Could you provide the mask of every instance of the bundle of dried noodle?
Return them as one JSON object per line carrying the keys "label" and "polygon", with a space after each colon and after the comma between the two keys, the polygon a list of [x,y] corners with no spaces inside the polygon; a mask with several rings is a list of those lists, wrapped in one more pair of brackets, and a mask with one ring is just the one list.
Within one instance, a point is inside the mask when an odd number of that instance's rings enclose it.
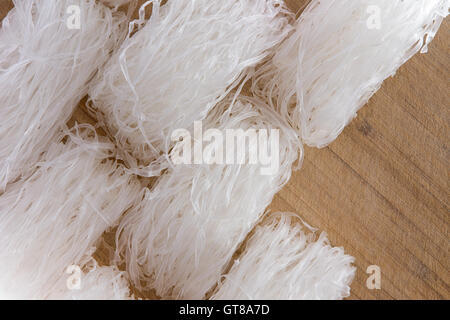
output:
{"label": "bundle of dried noodle", "polygon": [[[143,176],[158,176],[167,166],[167,155],[171,147],[170,136],[174,130],[190,126],[194,121],[203,119],[207,113],[248,75],[251,69],[268,55],[271,48],[282,41],[289,31],[287,12],[281,0],[228,0],[175,0],[161,6],[160,1],[147,1],[152,5],[152,15],[143,27],[127,40],[90,88],[89,94],[92,101],[90,109],[97,119],[104,123],[109,133],[124,152],[122,157],[134,172]],[[141,9],[141,20],[135,21],[131,26],[144,24],[145,4]]]}
{"label": "bundle of dried noodle", "polygon": [[224,281],[217,289],[212,299],[261,300],[272,300],[276,299],[285,300],[333,300],[342,299],[350,295],[350,286],[356,270],[352,265],[354,258],[346,255],[342,248],[332,247],[324,233],[316,237],[309,226],[302,227],[294,214],[275,214],[257,227],[246,245],[245,250],[235,262],[228,274],[224,276]]}
{"label": "bundle of dried noodle", "polygon": [[[285,184],[290,178],[292,166],[299,154],[297,137],[294,131],[288,126],[263,102],[249,98],[241,97],[232,108],[228,99],[217,106],[203,122],[204,136],[195,140],[209,141],[202,152],[193,145],[193,156],[203,153],[203,164],[174,165],[161,177],[151,191],[147,191],[143,202],[123,219],[117,233],[120,254],[125,258],[130,279],[138,289],[154,289],[157,295],[164,298],[201,299],[220,279],[222,273],[236,250],[271,202],[273,197]],[[238,139],[234,139],[234,147],[225,136],[226,132],[239,133],[228,129],[244,130],[240,133],[248,133],[252,130],[259,134],[258,141],[252,141],[251,146],[258,146],[258,153],[267,155],[253,163],[251,159],[251,152],[240,152]],[[280,161],[274,166],[264,163],[263,159],[274,159],[278,157]],[[179,143],[183,145],[191,138],[186,134],[173,150],[178,150]],[[236,163],[229,161],[225,164],[225,156],[232,154]],[[219,141],[223,144],[223,149],[210,146]]]}
{"label": "bundle of dried noodle", "polygon": [[14,0],[14,7],[3,21],[0,32],[0,193],[11,182],[22,176],[26,176],[48,146],[55,138],[62,126],[67,122],[78,103],[87,92],[87,83],[107,60],[111,51],[125,37],[126,27],[124,14],[112,13],[110,9],[92,0]]}
{"label": "bundle of dried noodle", "polygon": [[256,74],[253,89],[255,94],[271,101],[273,107],[297,129],[304,142],[311,146],[322,147],[333,141],[356,115],[356,113],[380,87],[383,81],[394,74],[398,68],[419,51],[426,52],[427,46],[435,35],[443,19],[448,13],[450,1],[444,0],[313,0],[305,10],[296,23],[295,32],[278,47],[275,56]]}
{"label": "bundle of dried noodle", "polygon": [[6,192],[0,196],[0,262],[0,295],[4,298],[35,299],[45,299],[60,286],[61,279],[66,277],[66,268],[71,265],[81,265],[82,258],[107,229],[115,225],[126,210],[141,200],[141,187],[137,180],[126,173],[123,167],[110,158],[114,152],[114,146],[109,142],[96,137],[88,138],[87,134],[93,130],[80,128],[79,134],[71,134],[67,137],[59,137],[60,142],[51,144],[48,151],[39,163],[38,167],[28,179],[10,184]]}

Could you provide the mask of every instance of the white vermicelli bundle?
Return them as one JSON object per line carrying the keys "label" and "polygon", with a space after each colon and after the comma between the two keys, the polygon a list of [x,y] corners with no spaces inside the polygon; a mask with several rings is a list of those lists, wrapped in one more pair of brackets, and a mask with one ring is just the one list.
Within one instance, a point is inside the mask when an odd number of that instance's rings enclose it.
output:
{"label": "white vermicelli bundle", "polygon": [[110,9],[92,0],[14,0],[14,7],[3,21],[0,32],[0,192],[10,182],[29,173],[29,169],[34,165],[63,125],[68,121],[78,103],[87,93],[87,83],[107,60],[112,50],[124,38],[126,30],[126,21],[123,14],[112,13]]}
{"label": "white vermicelli bundle", "polygon": [[[44,299],[58,287],[58,282],[65,273],[66,268],[71,265],[79,264],[82,258],[107,229],[117,224],[123,213],[142,198],[140,183],[133,177],[127,174],[122,166],[109,159],[115,147],[109,142],[85,137],[81,138],[72,134],[61,142],[51,144],[45,155],[32,175],[27,179],[11,183],[0,197],[0,287],[1,298]],[[82,130],[83,136],[87,131]]]}
{"label": "white vermicelli bundle", "polygon": [[[202,120],[213,107],[247,76],[247,72],[267,56],[271,48],[283,40],[290,29],[288,23],[288,13],[281,0],[195,0],[173,0],[162,6],[159,1],[152,2],[152,15],[144,27],[126,40],[91,87],[89,93],[91,100],[90,109],[100,121],[104,122],[110,134],[124,151],[124,159],[135,172],[143,176],[157,176],[167,165],[165,157],[170,149],[170,135],[174,130],[187,127],[197,120]],[[141,7],[141,19],[132,25],[143,23],[144,7]]]}
{"label": "white vermicelli bundle", "polygon": [[448,13],[450,1],[446,0],[313,0],[305,10],[296,23],[295,30],[278,48],[274,58],[259,71],[253,89],[256,94],[264,97],[275,103],[277,108],[301,134],[303,142],[311,146],[322,147],[332,142],[355,116],[358,111],[380,87],[383,81],[394,74],[400,66],[420,50],[424,53],[436,33],[443,19]]}
{"label": "white vermicelli bundle", "polygon": [[324,233],[317,237],[311,232],[307,233],[298,222],[292,220],[299,219],[291,214],[279,214],[257,227],[246,245],[245,250],[235,262],[229,273],[224,278],[223,283],[219,285],[211,299],[224,300],[272,300],[276,299],[293,300],[333,300],[342,299],[350,295],[350,286],[356,271],[352,265],[354,258],[345,254],[342,248],[332,247]]}
{"label": "white vermicelli bundle", "polygon": [[[280,120],[277,114],[262,102],[249,98],[241,97],[230,110],[228,99],[220,103],[205,119],[203,127],[207,130],[203,138],[193,138],[197,142],[202,139],[224,143],[223,135],[231,129],[266,131],[269,140],[276,141],[277,131],[279,135],[279,147],[271,143],[250,143],[251,148],[258,144],[259,152],[265,152],[273,158],[279,157],[278,166],[270,173],[262,174],[262,162],[252,164],[249,158],[250,152],[240,153],[228,145],[224,155],[234,153],[240,164],[221,164],[217,161],[210,164],[186,165],[182,164],[172,166],[161,176],[152,190],[147,192],[144,201],[124,218],[119,226],[117,233],[119,251],[126,260],[128,273],[133,284],[140,289],[154,289],[157,295],[164,298],[201,299],[217,283],[235,251],[271,202],[273,197],[290,178],[292,166],[298,156],[298,139],[295,132]],[[207,146],[203,153],[205,163],[208,163]],[[207,138],[209,130],[214,130],[212,135]],[[177,150],[178,143],[173,149]]]}
{"label": "white vermicelli bundle", "polygon": [[[70,277],[66,274],[65,281],[60,281],[61,287],[58,291],[54,292],[47,298],[50,300],[130,300],[134,298],[130,291],[129,284],[125,277],[125,273],[121,271],[115,266],[99,266],[95,260],[91,258],[84,267],[89,270],[83,272],[77,269],[78,275],[75,271]],[[74,271],[69,268],[68,271]],[[75,276],[75,278],[69,278]]]}

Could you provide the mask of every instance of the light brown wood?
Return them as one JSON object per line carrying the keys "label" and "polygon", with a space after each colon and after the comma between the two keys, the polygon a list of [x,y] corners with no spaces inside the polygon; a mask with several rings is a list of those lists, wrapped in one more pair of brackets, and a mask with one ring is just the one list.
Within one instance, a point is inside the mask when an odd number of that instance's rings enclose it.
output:
{"label": "light brown wood", "polygon": [[[417,55],[403,66],[394,78],[388,79],[381,89],[359,113],[357,119],[350,124],[336,141],[328,147],[320,150],[307,148],[303,168],[294,174],[289,184],[274,198],[271,210],[297,212],[308,223],[322,230],[326,230],[333,244],[345,247],[346,251],[356,258],[357,275],[352,286],[352,299],[450,299],[449,250],[449,114],[449,40],[450,23],[447,19],[426,55]],[[366,286],[366,270],[369,265],[379,265],[382,272],[382,290],[369,290]],[[286,0],[293,11],[298,11],[306,4],[307,0]],[[0,0],[0,18],[10,9],[10,0]],[[76,119],[83,119],[82,112],[78,109]]]}

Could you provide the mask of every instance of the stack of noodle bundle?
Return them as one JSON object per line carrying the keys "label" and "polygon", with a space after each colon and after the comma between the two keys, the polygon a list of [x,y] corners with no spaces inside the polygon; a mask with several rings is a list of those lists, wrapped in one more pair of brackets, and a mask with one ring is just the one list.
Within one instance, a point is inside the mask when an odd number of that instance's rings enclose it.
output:
{"label": "stack of noodle bundle", "polygon": [[[161,176],[152,190],[146,193],[144,201],[122,220],[117,232],[119,254],[125,258],[130,279],[138,289],[154,289],[157,295],[164,298],[201,299],[220,280],[220,276],[231,260],[233,254],[257,222],[274,196],[290,178],[292,165],[299,158],[298,138],[293,130],[279,119],[278,115],[262,102],[241,96],[231,108],[228,98],[221,102],[208,116],[203,123],[203,128],[215,131],[206,131],[204,139],[211,141],[220,141],[225,145],[224,139],[219,133],[229,129],[255,130],[257,132],[266,132],[269,140],[276,141],[279,133],[279,148],[272,142],[265,144],[260,141],[258,150],[274,158],[279,157],[278,166],[273,168],[272,172],[263,172],[263,163],[251,164],[250,151],[237,156],[238,152],[237,142],[234,149],[227,148],[226,153],[234,153],[236,164],[219,164],[219,160],[212,164],[186,165],[182,164],[173,166]],[[211,162],[209,156],[222,153],[208,148],[209,144],[203,151],[205,163]],[[185,144],[187,134],[180,143]],[[173,150],[179,149],[177,144]]]}
{"label": "stack of noodle bundle", "polygon": [[[124,14],[114,13],[108,8],[91,0],[14,0],[14,7],[3,21],[0,30],[0,191],[10,182],[30,173],[30,170],[55,137],[62,126],[68,121],[81,98],[87,94],[87,83],[95,74],[99,67],[107,61],[113,48],[125,37],[126,27]],[[73,5],[80,9],[73,11],[73,18],[68,10]],[[76,21],[78,12],[80,20]]]}
{"label": "stack of noodle bundle", "polygon": [[[133,171],[142,176],[158,176],[167,165],[167,155],[170,149],[170,135],[174,130],[190,126],[194,121],[203,119],[211,109],[245,78],[249,75],[251,69],[269,55],[271,48],[282,41],[291,29],[288,24],[289,14],[282,1],[278,0],[195,0],[183,0],[169,1],[163,6],[157,0],[147,2],[152,4],[152,14],[147,24],[126,40],[90,88],[89,95],[91,99],[90,110],[100,122],[104,123],[110,135],[123,150],[123,158]],[[145,5],[141,9],[141,19],[131,24],[140,26],[144,21]]]}
{"label": "stack of noodle bundle", "polygon": [[78,134],[71,133],[67,136],[56,137],[62,142],[52,143],[33,174],[26,180],[20,180],[9,185],[5,193],[0,196],[0,284],[0,294],[3,298],[44,299],[58,288],[62,277],[66,276],[65,271],[68,266],[78,264],[89,249],[94,246],[104,232],[117,224],[123,213],[142,199],[140,183],[133,177],[127,174],[124,168],[111,158],[115,151],[112,144],[91,134],[92,130],[87,128],[77,127]]}
{"label": "stack of noodle bundle", "polygon": [[[306,233],[299,222],[292,221],[299,218],[291,214],[275,214],[257,227],[247,243],[244,251],[234,264],[222,283],[213,295],[211,299],[226,300],[271,300],[275,299],[290,300],[333,300],[342,299],[350,295],[350,285],[355,273],[355,269],[352,265],[354,259],[344,253],[342,248],[332,247],[329,243],[326,234],[322,233],[318,238],[312,232]],[[307,230],[311,228],[305,225]]]}
{"label": "stack of noodle bundle", "polygon": [[[292,17],[281,0],[170,0],[163,6],[159,0],[150,0],[141,8],[140,19],[131,23],[126,41],[126,17],[92,0],[14,0],[15,7],[3,21],[0,31],[0,292],[1,298],[94,299],[132,299],[127,279],[139,290],[153,289],[161,298],[204,299],[218,283],[213,299],[341,299],[349,295],[349,285],[354,276],[353,259],[340,248],[331,247],[324,233],[317,237],[294,221],[292,215],[280,214],[254,228],[274,196],[289,180],[294,163],[302,153],[302,142],[321,148],[333,141],[386,79],[417,52],[425,52],[450,7],[450,0],[312,0],[292,28],[289,24]],[[88,93],[90,97],[89,108],[119,148],[96,135],[90,126],[76,126],[76,134],[61,131],[80,99]],[[116,233],[117,262],[125,258],[127,273],[120,272],[117,267],[100,267],[91,255],[103,232],[116,225],[127,210]],[[65,270],[72,265],[84,266],[80,291],[67,290]],[[170,162],[182,150],[186,160],[187,141],[194,138],[194,165]],[[154,186],[143,193],[140,183],[129,172],[148,177],[162,174]],[[80,8],[80,28],[70,29],[67,10],[72,4]],[[235,253],[252,229],[254,230],[241,256],[220,283]],[[251,78],[256,99],[240,95],[244,83]],[[103,0],[114,8],[135,0]],[[228,132],[241,136],[230,151]],[[198,120],[208,132],[197,140]],[[152,4],[151,18],[145,23],[145,7]],[[248,142],[249,152],[240,153],[239,142]],[[196,147],[202,142],[210,142],[205,149]],[[230,152],[235,163],[226,163]],[[118,163],[117,157],[125,162],[129,169]],[[249,154],[256,149],[259,160]],[[173,138],[180,128],[184,135]],[[252,141],[251,133],[260,134]]]}
{"label": "stack of noodle bundle", "polygon": [[419,51],[426,52],[427,46],[435,35],[444,17],[449,13],[450,0],[443,0],[313,0],[301,15],[296,24],[294,33],[279,46],[273,59],[262,68],[255,77],[253,89],[255,94],[271,101],[278,110],[298,131],[305,143],[311,146],[322,147],[332,142],[355,116],[358,111],[380,87],[385,79],[395,74],[398,68]]}

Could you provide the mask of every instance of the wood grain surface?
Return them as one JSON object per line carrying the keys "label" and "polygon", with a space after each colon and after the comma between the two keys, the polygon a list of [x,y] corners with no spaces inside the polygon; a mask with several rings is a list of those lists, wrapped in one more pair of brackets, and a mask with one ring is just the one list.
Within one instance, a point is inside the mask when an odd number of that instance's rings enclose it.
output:
{"label": "wood grain surface", "polygon": [[[345,248],[347,252],[356,258],[357,275],[353,283],[351,299],[450,299],[449,253],[450,249],[449,234],[449,122],[449,44],[450,21],[446,20],[443,24],[436,38],[430,47],[428,54],[415,56],[400,69],[396,76],[387,80],[382,87],[335,142],[323,150],[306,148],[305,161],[302,169],[294,174],[290,182],[275,198],[270,208],[274,211],[290,211],[298,213],[308,223],[327,232],[332,243]],[[381,269],[382,277],[381,290],[369,290],[366,285],[367,277],[366,270],[369,265],[378,265]],[[288,5],[295,11],[300,11],[309,0],[287,0]],[[0,0],[0,18],[4,16],[11,7],[11,0]],[[86,116],[79,109],[74,117],[80,121],[88,121]]]}

